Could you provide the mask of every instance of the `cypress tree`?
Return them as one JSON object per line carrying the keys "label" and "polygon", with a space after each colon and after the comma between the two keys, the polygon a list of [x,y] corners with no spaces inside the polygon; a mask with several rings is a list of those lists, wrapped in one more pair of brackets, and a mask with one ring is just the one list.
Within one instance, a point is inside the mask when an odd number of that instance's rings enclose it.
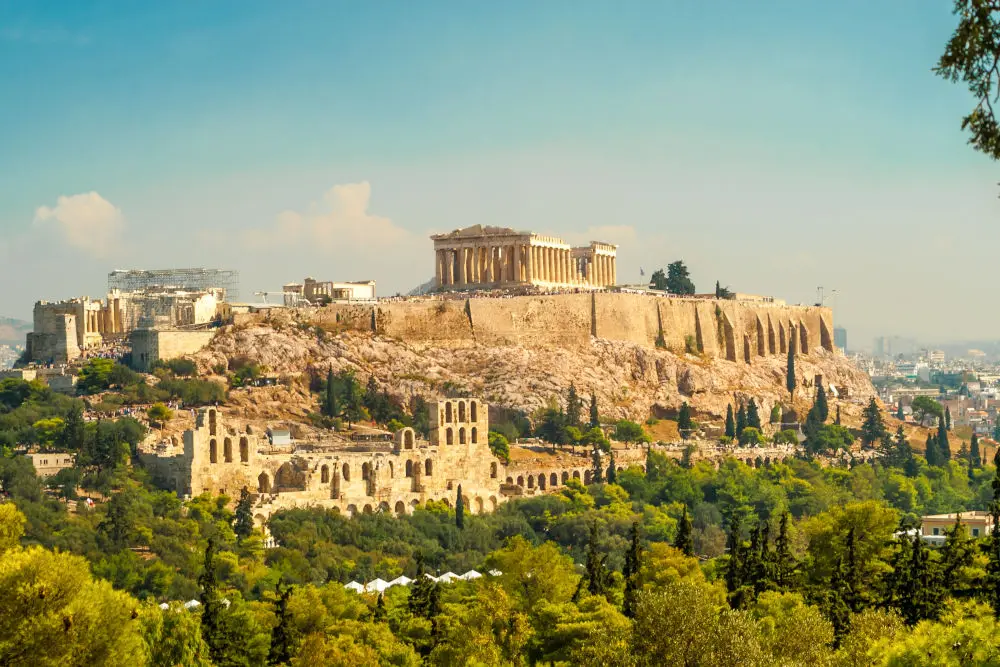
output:
{"label": "cypress tree", "polygon": [[774,563],[774,581],[778,589],[785,591],[790,590],[792,587],[796,564],[791,548],[790,537],[788,532],[790,517],[790,513],[786,511],[782,515],[779,525],[779,532],[775,540]]}
{"label": "cypress tree", "polygon": [[795,332],[794,327],[790,327],[790,338],[787,350],[786,381],[786,386],[790,395],[790,400],[794,399],[794,392],[796,385],[795,362]]}
{"label": "cypress tree", "polygon": [[460,530],[464,529],[464,501],[462,493],[462,485],[459,483],[457,491],[456,506],[455,504],[456,512],[456,527]]}
{"label": "cypress tree", "polygon": [[974,432],[971,438],[969,457],[969,463],[971,468],[980,468],[982,464],[981,454],[979,444],[978,437]]}
{"label": "cypress tree", "polygon": [[852,612],[859,613],[866,605],[866,596],[860,576],[860,571],[857,559],[855,530],[852,526],[848,532],[845,545],[847,558],[843,568],[844,600]]}
{"label": "cypress tree", "polygon": [[322,412],[326,416],[332,418],[339,416],[340,412],[337,396],[337,389],[334,374],[332,369],[328,371],[326,383],[325,399]]}
{"label": "cypress tree", "polygon": [[600,484],[604,482],[603,469],[601,459],[600,451],[595,448],[592,453],[592,484]]}
{"label": "cypress tree", "polygon": [[929,433],[925,445],[925,457],[929,466],[939,466],[941,463],[941,459],[938,453],[938,440],[936,435],[932,433]]}
{"label": "cypress tree", "polygon": [[613,448],[609,453],[609,464],[606,475],[607,484],[617,484],[617,473],[614,452]]}
{"label": "cypress tree", "polygon": [[938,432],[937,436],[938,440],[937,445],[938,452],[943,464],[950,460],[951,454],[948,438],[948,433],[947,420],[939,420]]}
{"label": "cypress tree", "polygon": [[936,575],[936,565],[930,561],[930,555],[919,533],[913,537],[913,545],[910,553],[909,582],[908,593],[902,597],[901,613],[905,621],[911,626],[922,620],[935,619],[940,613],[942,605],[943,591]]}
{"label": "cypress tree", "polygon": [[580,427],[580,415],[582,404],[574,384],[572,382],[567,393],[566,414],[566,422],[568,426]]}
{"label": "cypress tree", "polygon": [[741,607],[742,599],[741,590],[744,584],[743,578],[744,566],[744,551],[741,530],[741,521],[739,515],[734,513],[730,519],[727,546],[728,558],[725,568],[724,577],[731,606],[735,608]]}
{"label": "cypress tree", "polygon": [[691,410],[688,404],[685,400],[680,408],[678,415],[678,429],[682,437],[686,437],[692,428]]}
{"label": "cypress tree", "polygon": [[589,426],[592,428],[601,426],[600,424],[596,394],[592,393],[590,400],[589,417],[590,421]]}
{"label": "cypress tree", "polygon": [[992,501],[990,505],[990,512],[992,520],[992,527],[988,549],[988,557],[985,593],[987,599],[993,607],[995,615],[1000,619],[1000,450],[999,448],[993,460],[995,468],[994,478],[991,484],[992,490]]}
{"label": "cypress tree", "polygon": [[822,384],[820,384],[817,389],[814,405],[817,412],[817,416],[821,424],[826,422],[829,416],[829,409],[825,390]]}
{"label": "cypress tree", "polygon": [[870,400],[868,406],[863,410],[864,420],[861,431],[861,439],[864,445],[870,447],[881,441],[885,431],[885,426],[881,414],[874,396]]}
{"label": "cypress tree", "polygon": [[895,541],[895,547],[889,562],[891,570],[883,579],[885,585],[882,602],[884,606],[890,607],[902,612],[902,608],[910,594],[911,583],[910,568],[912,557],[912,543],[906,532],[909,527],[905,519],[901,519],[898,529],[899,536]]}
{"label": "cypress tree", "polygon": [[897,404],[896,418],[901,421],[905,421],[905,416],[901,399]]}
{"label": "cypress tree", "polygon": [[747,426],[761,430],[762,430],[762,426],[757,404],[753,398],[751,398],[748,405],[747,412]]}
{"label": "cypress tree", "polygon": [[960,578],[962,572],[973,565],[975,560],[976,546],[969,536],[967,528],[961,523],[961,514],[957,514],[954,527],[947,533],[947,538],[941,550],[941,589],[949,592],[952,597],[961,598],[968,598],[974,596],[977,592],[974,587],[967,586],[965,581]]}
{"label": "cypress tree", "polygon": [[289,664],[295,653],[295,627],[291,611],[288,606],[288,602],[293,590],[291,585],[284,585],[280,579],[276,585],[277,598],[275,602],[275,616],[278,622],[271,631],[270,646],[268,656],[268,665],[280,665]]}
{"label": "cypress tree", "polygon": [[725,425],[725,435],[730,438],[736,438],[736,425],[734,417],[734,413],[732,404],[729,404],[727,408],[727,413]]}
{"label": "cypress tree", "polygon": [[945,426],[946,430],[950,431],[952,427],[952,421],[950,411],[950,407],[946,406],[945,411]]}
{"label": "cypress tree", "polygon": [[744,430],[747,426],[747,412],[743,403],[741,402],[737,413],[736,424],[736,436],[737,438],[741,437]]}
{"label": "cypress tree", "polygon": [[437,586],[436,582],[427,577],[422,554],[418,550],[416,558],[417,571],[409,591],[408,607],[411,614],[427,619],[432,619],[435,614],[440,613]]}
{"label": "cypress tree", "polygon": [[641,550],[639,538],[639,522],[634,520],[630,532],[630,546],[625,555],[625,561],[622,574],[625,581],[623,600],[623,614],[629,618],[634,618],[635,607],[637,595],[641,587]]}
{"label": "cypress tree", "polygon": [[902,425],[900,424],[897,429],[893,450],[893,466],[905,468],[909,465],[913,458],[912,451]]}
{"label": "cypress tree", "polygon": [[209,648],[210,657],[214,663],[220,663],[225,659],[227,651],[226,640],[223,630],[223,620],[224,606],[218,591],[218,580],[216,566],[214,560],[216,548],[214,539],[210,538],[204,554],[203,569],[198,580],[200,588],[200,599],[202,612],[201,621],[201,630],[203,638]]}
{"label": "cypress tree", "polygon": [[386,620],[387,612],[383,593],[380,593],[378,597],[375,609],[373,613],[373,622],[378,623],[384,623]]}
{"label": "cypress tree", "polygon": [[689,557],[694,556],[694,550],[692,536],[692,524],[685,505],[678,527],[673,546]]}
{"label": "cypress tree", "polygon": [[833,570],[825,597],[823,606],[826,616],[833,626],[834,634],[834,648],[839,648],[841,642],[849,631],[851,610],[844,597],[844,588],[843,559],[840,558]]}
{"label": "cypress tree", "polygon": [[597,542],[598,530],[596,521],[591,523],[585,568],[586,568],[587,590],[592,595],[604,595],[607,589],[607,576],[605,572],[605,562],[608,556],[600,554]]}
{"label": "cypress tree", "polygon": [[243,487],[241,491],[241,495],[234,512],[233,529],[235,534],[239,540],[245,539],[253,533],[254,524],[250,494],[247,488]]}
{"label": "cypress tree", "polygon": [[836,410],[835,423],[835,424],[839,426],[841,425],[841,420],[840,407],[838,403]]}

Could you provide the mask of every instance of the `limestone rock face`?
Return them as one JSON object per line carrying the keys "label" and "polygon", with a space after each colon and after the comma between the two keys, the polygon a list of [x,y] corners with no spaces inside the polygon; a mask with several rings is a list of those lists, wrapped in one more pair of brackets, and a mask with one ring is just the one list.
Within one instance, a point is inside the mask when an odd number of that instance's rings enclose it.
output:
{"label": "limestone rock face", "polygon": [[[727,405],[755,398],[765,419],[775,402],[803,413],[812,402],[814,377],[821,376],[825,385],[847,389],[848,397],[832,403],[840,406],[844,423],[858,424],[862,408],[875,392],[867,376],[840,354],[814,348],[810,354],[797,356],[798,387],[792,405],[785,387],[786,356],[754,357],[750,363],[652,349],[628,342],[592,338],[588,346],[571,348],[550,345],[412,344],[363,332],[347,331],[334,335],[308,327],[255,325],[222,329],[210,345],[193,357],[204,373],[235,358],[255,361],[271,372],[289,376],[352,369],[363,384],[373,374],[381,387],[404,400],[419,394],[430,399],[463,392],[486,399],[491,405],[533,412],[546,406],[552,396],[562,401],[571,382],[583,398],[596,394],[602,417],[607,420],[626,418],[642,421],[648,417],[672,414],[687,400],[700,420],[724,419]],[[315,399],[300,385],[282,394],[283,412],[301,415],[315,408]]]}

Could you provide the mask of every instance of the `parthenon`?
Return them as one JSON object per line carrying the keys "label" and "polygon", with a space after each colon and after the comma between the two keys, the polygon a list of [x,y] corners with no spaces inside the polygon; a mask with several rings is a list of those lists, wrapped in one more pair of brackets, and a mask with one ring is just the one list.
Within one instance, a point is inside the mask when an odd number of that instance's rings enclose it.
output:
{"label": "parthenon", "polygon": [[437,288],[452,289],[521,285],[526,284],[550,287],[598,288],[616,284],[616,261],[617,245],[592,241],[589,246],[573,247],[556,237],[498,227],[475,225],[445,234],[434,235],[436,282]]}

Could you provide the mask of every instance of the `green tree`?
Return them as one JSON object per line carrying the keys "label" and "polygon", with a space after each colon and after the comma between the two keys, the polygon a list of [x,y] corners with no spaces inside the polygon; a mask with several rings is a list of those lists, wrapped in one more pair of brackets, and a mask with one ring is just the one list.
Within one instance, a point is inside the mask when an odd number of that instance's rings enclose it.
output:
{"label": "green tree", "polygon": [[667,291],[668,288],[667,277],[665,273],[662,269],[658,269],[652,273],[650,281],[650,288],[659,291]]}
{"label": "green tree", "polygon": [[896,418],[901,421],[905,421],[905,416],[902,401],[901,399],[897,403]]}
{"label": "green tree", "polygon": [[1000,618],[1000,449],[998,449],[993,461],[995,469],[994,478],[991,483],[992,495],[992,500],[989,506],[992,522],[992,528],[987,550],[988,558],[986,584],[984,592],[986,598],[993,608],[997,618]]}
{"label": "green tree", "polygon": [[582,406],[582,402],[577,393],[575,385],[572,382],[567,393],[566,408],[566,422],[568,426],[572,426],[578,428],[581,426],[580,417]]}
{"label": "green tree", "polygon": [[610,574],[606,568],[607,554],[602,554],[598,544],[598,524],[594,520],[590,525],[590,532],[587,547],[585,567],[585,579],[587,583],[587,590],[590,595],[606,595],[610,580]]}
{"label": "green tree", "polygon": [[939,466],[943,463],[938,447],[938,436],[934,433],[929,433],[925,445],[925,455],[928,465],[933,466]]}
{"label": "green tree", "polygon": [[826,392],[822,384],[818,384],[814,404],[814,408],[816,409],[818,418],[821,423],[825,423],[828,419],[829,415],[829,409],[827,399]]}
{"label": "green tree", "polygon": [[216,547],[214,539],[210,538],[205,551],[203,569],[198,581],[201,591],[200,598],[202,614],[201,624],[202,636],[208,646],[211,658],[214,663],[220,663],[225,661],[230,648],[227,644],[222,616],[224,612],[224,604],[218,589],[218,577],[215,560]]}
{"label": "green tree", "polygon": [[872,397],[863,412],[864,419],[861,429],[861,439],[863,444],[867,447],[871,447],[880,442],[886,431],[883,419],[875,398]]}
{"label": "green tree", "polygon": [[778,424],[781,422],[782,414],[780,405],[776,402],[772,407],[769,418],[769,424]]}
{"label": "green tree", "polygon": [[760,417],[758,407],[754,398],[751,398],[747,407],[747,426],[761,430],[762,426]]}
{"label": "green tree", "polygon": [[945,425],[945,429],[950,431],[952,427],[952,421],[949,407],[946,407],[945,410],[944,421]]}
{"label": "green tree", "polygon": [[156,423],[162,428],[167,422],[173,418],[173,411],[164,404],[159,402],[152,405],[147,411],[147,417],[151,423]]}
{"label": "green tree", "polygon": [[689,272],[682,259],[669,264],[667,268],[666,286],[666,290],[672,294],[687,295],[691,295],[695,294],[695,286],[689,276]]}
{"label": "green tree", "polygon": [[608,484],[617,484],[618,480],[618,475],[616,467],[615,457],[613,449],[609,449],[609,463],[606,475],[606,480]]}
{"label": "green tree", "polygon": [[602,484],[604,481],[603,468],[601,460],[601,452],[597,449],[592,450],[592,483],[597,484]]}
{"label": "green tree", "polygon": [[678,526],[673,546],[685,555],[690,557],[694,555],[694,548],[692,536],[692,523],[687,511],[687,507],[685,504]]}
{"label": "green tree", "polygon": [[940,420],[944,418],[944,410],[941,404],[928,396],[918,396],[913,399],[911,406],[914,418],[917,423],[922,423],[927,415],[937,416]]}
{"label": "green tree", "polygon": [[726,548],[728,556],[724,566],[724,579],[732,608],[739,608],[743,603],[745,562],[744,545],[742,534],[741,516],[735,513],[730,517]]}
{"label": "green tree", "polygon": [[969,537],[968,529],[961,523],[961,515],[957,514],[954,526],[947,534],[947,538],[941,550],[941,569],[940,586],[954,598],[964,599],[971,598],[977,595],[982,586],[975,564],[978,553],[977,545]]}
{"label": "green tree", "polygon": [[251,494],[245,486],[241,490],[240,497],[234,511],[233,526],[233,530],[235,534],[241,541],[247,538],[253,533],[254,527],[254,523]]}
{"label": "green tree", "polygon": [[687,437],[693,429],[693,425],[691,415],[691,408],[685,400],[681,406],[678,415],[678,429],[682,437]]}
{"label": "green tree", "polygon": [[980,450],[978,436],[973,432],[971,439],[969,457],[969,464],[971,468],[980,468],[982,465],[982,456]]}
{"label": "green tree", "polygon": [[596,394],[592,393],[590,398],[589,419],[590,419],[589,424],[590,428],[596,428],[600,426],[600,420],[598,412],[598,406]]}
{"label": "green tree", "polygon": [[456,527],[460,530],[464,530],[464,499],[462,493],[462,485],[458,484],[457,495],[455,508],[456,514]]}
{"label": "green tree", "polygon": [[786,511],[782,514],[779,524],[779,532],[775,539],[774,550],[774,562],[773,569],[775,586],[780,590],[788,590],[792,588],[795,580],[797,565],[791,546],[791,537],[789,533],[790,513]]}
{"label": "green tree", "polygon": [[794,391],[796,387],[795,352],[795,332],[793,327],[790,331],[790,338],[787,350],[786,375],[786,387],[790,395],[790,399],[794,397]]}
{"label": "green tree", "polygon": [[748,426],[747,414],[745,405],[741,402],[738,409],[736,419],[736,433],[738,437]]}
{"label": "green tree", "polygon": [[641,578],[642,560],[642,553],[640,544],[639,521],[633,521],[629,535],[629,547],[626,553],[622,574],[625,581],[622,610],[624,615],[630,618],[634,618],[638,593],[642,586]]}
{"label": "green tree", "polygon": [[621,420],[616,423],[613,439],[629,444],[636,443],[646,443],[650,442],[650,437],[644,430],[640,424],[627,420]]}
{"label": "green tree", "polygon": [[488,444],[491,451],[494,455],[505,463],[509,463],[510,459],[510,452],[509,443],[506,437],[502,434],[491,430],[488,434]]}
{"label": "green tree", "polygon": [[945,420],[939,420],[937,439],[937,445],[938,453],[945,463],[950,460],[951,454],[947,428]]}
{"label": "green tree", "polygon": [[735,439],[737,431],[736,430],[736,425],[734,417],[734,413],[732,404],[727,405],[727,413],[725,425],[725,435],[729,438]]}
{"label": "green tree", "polygon": [[333,418],[339,417],[341,409],[339,404],[337,386],[332,368],[327,374],[324,401],[322,407],[322,414],[328,417]]}
{"label": "green tree", "polygon": [[277,622],[271,631],[268,665],[288,665],[296,653],[297,631],[292,612],[289,606],[289,601],[295,588],[279,580],[276,586],[276,598],[274,604],[274,611]]}

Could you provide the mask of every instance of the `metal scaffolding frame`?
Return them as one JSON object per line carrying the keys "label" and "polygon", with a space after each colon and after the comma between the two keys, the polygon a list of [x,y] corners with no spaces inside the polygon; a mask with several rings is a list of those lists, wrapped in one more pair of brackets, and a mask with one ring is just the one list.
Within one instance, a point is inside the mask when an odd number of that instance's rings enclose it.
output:
{"label": "metal scaffolding frame", "polygon": [[127,270],[116,269],[108,274],[108,290],[118,289],[124,292],[133,292],[156,287],[165,287],[180,288],[195,291],[202,291],[212,288],[224,288],[226,301],[232,301],[239,298],[239,272],[234,270],[195,268],[187,269],[139,270],[135,269]]}

